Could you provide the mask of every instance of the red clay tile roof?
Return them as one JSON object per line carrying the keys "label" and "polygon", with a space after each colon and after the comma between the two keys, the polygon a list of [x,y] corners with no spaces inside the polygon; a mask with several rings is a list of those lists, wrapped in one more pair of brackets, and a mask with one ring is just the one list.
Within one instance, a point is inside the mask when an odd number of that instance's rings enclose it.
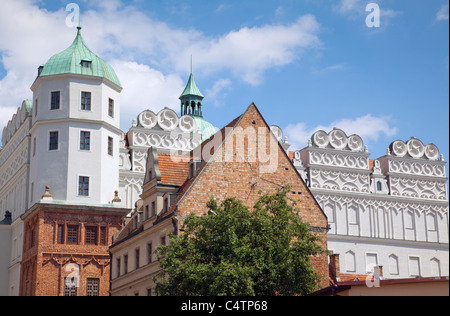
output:
{"label": "red clay tile roof", "polygon": [[189,157],[178,156],[174,156],[167,154],[158,154],[158,162],[159,170],[161,174],[161,183],[168,185],[182,186],[185,182],[188,177],[189,173]]}

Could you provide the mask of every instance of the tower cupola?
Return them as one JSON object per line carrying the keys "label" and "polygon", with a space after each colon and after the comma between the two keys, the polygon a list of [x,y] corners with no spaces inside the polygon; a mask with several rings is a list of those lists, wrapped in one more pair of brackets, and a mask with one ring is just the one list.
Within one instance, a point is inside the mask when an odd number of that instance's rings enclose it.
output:
{"label": "tower cupola", "polygon": [[203,117],[202,108],[202,102],[204,97],[198,88],[194,79],[192,72],[191,73],[187,85],[180,97],[181,103],[181,116],[185,115],[189,115]]}

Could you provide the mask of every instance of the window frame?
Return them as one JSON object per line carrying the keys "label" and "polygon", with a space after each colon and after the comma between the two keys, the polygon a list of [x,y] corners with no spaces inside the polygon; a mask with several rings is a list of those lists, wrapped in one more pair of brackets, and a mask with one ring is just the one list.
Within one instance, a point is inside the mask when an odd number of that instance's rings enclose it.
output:
{"label": "window frame", "polygon": [[[83,197],[89,197],[90,191],[90,177],[88,176],[78,176],[78,195],[76,196]],[[84,180],[82,183],[81,179],[86,180],[87,178],[87,189],[85,187],[86,183]],[[81,189],[80,185],[83,184],[83,186]],[[86,190],[87,190],[87,193],[88,194],[84,194]]]}
{"label": "window frame", "polygon": [[108,98],[108,116],[112,118],[114,118],[115,104],[115,100],[111,98]]}
{"label": "window frame", "polygon": [[86,296],[99,296],[100,294],[100,279],[98,278],[87,278],[86,283]]}
{"label": "window frame", "polygon": [[[60,131],[58,130],[50,130],[48,133],[48,148],[47,148],[49,152],[53,152],[61,150],[60,149],[59,142],[60,144]],[[52,134],[55,134],[55,132],[57,136],[56,143],[56,148],[54,148],[50,145],[52,145],[51,140],[52,142]]]}
{"label": "window frame", "polygon": [[[50,91],[50,105],[49,110],[51,111],[60,110],[61,108],[61,91],[59,90],[53,90],[55,91]],[[54,107],[54,94],[58,93],[58,99],[57,107]]]}
{"label": "window frame", "polygon": [[[92,111],[92,92],[88,91],[81,91],[80,110],[83,111]],[[89,96],[89,98],[86,97]],[[88,101],[90,102],[87,102]]]}
{"label": "window frame", "polygon": [[85,228],[85,245],[93,245],[97,246],[98,244],[98,227],[93,225],[86,225]]}
{"label": "window frame", "polygon": [[[79,233],[80,227],[79,225],[71,224],[69,225],[67,225],[66,242],[66,244],[71,245],[78,245],[80,242],[80,235]],[[70,235],[74,232],[75,234],[75,236]],[[73,241],[73,237],[75,237],[76,241]],[[73,230],[71,229],[75,228],[75,230]]]}
{"label": "window frame", "polygon": [[[92,139],[91,135],[91,131],[81,130],[80,131],[79,146],[79,150],[82,151],[90,151],[91,139]],[[83,133],[88,134],[88,137],[86,137],[86,134],[83,138]],[[84,147],[84,148],[81,147],[85,146]]]}
{"label": "window frame", "polygon": [[107,152],[109,156],[113,157],[114,155],[114,138],[110,136],[108,136],[107,147]]}

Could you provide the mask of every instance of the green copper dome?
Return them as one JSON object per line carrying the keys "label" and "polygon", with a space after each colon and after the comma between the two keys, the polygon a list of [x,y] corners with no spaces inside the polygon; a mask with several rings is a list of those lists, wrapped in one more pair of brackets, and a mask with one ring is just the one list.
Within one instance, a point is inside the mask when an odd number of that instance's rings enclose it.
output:
{"label": "green copper dome", "polygon": [[106,78],[107,79],[118,86],[122,87],[120,82],[113,68],[91,51],[85,43],[81,35],[81,27],[78,27],[78,32],[76,37],[71,46],[62,52],[57,54],[50,58],[46,64],[40,67],[39,73],[38,77],[42,77],[61,74],[75,74]]}
{"label": "green copper dome", "polygon": [[194,118],[196,124],[197,130],[197,132],[200,132],[202,136],[202,141],[204,141],[209,138],[217,132],[216,128],[210,123],[201,117],[200,116],[190,115],[190,116]]}

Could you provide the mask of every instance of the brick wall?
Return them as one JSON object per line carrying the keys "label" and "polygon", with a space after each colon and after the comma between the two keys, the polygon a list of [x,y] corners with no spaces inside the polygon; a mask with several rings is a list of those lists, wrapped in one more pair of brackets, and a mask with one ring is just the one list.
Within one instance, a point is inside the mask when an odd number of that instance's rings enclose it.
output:
{"label": "brick wall", "polygon": [[[85,296],[87,292],[87,279],[99,279],[99,296],[108,296],[109,282],[110,260],[108,249],[112,241],[112,236],[121,228],[123,212],[100,212],[94,208],[77,210],[73,207],[47,208],[43,206],[34,210],[32,215],[27,217],[24,223],[24,240],[20,295],[45,296],[59,296],[64,295],[64,281],[66,277],[79,275],[79,286],[77,290],[77,296]],[[86,227],[97,227],[97,237],[94,244],[88,244],[86,237]],[[78,228],[78,241],[72,245],[68,240],[67,232],[70,225]],[[62,228],[62,239],[59,238],[59,224]]]}
{"label": "brick wall", "polygon": [[[267,151],[269,153],[271,134],[267,132],[265,138],[248,139],[248,137],[242,142],[235,139],[235,132],[249,127],[255,129],[257,135],[259,128],[269,128],[255,106],[251,105],[225,140],[220,149],[214,148],[217,154],[202,170],[179,203],[178,210],[178,215],[187,215],[192,212],[199,214],[207,212],[206,204],[212,196],[219,202],[229,197],[235,197],[243,201],[247,207],[252,207],[260,196],[259,191],[266,193],[273,193],[281,187],[287,184],[291,185],[291,193],[287,196],[296,202],[303,221],[314,227],[325,229],[327,225],[327,218],[306,186],[282,148],[278,144],[269,159],[276,159],[276,168],[273,172],[261,173],[261,167],[267,166],[271,162],[261,162],[265,157],[259,157],[258,149],[255,154],[256,158],[249,153],[248,148],[257,148],[265,142]],[[318,274],[323,277],[322,286],[328,286],[328,266],[326,254],[311,259]],[[327,248],[326,230],[319,233],[323,242],[323,249]],[[245,162],[238,161],[239,153],[245,153]],[[235,157],[232,161],[226,161],[230,156]],[[231,155],[228,150],[232,149]]]}

